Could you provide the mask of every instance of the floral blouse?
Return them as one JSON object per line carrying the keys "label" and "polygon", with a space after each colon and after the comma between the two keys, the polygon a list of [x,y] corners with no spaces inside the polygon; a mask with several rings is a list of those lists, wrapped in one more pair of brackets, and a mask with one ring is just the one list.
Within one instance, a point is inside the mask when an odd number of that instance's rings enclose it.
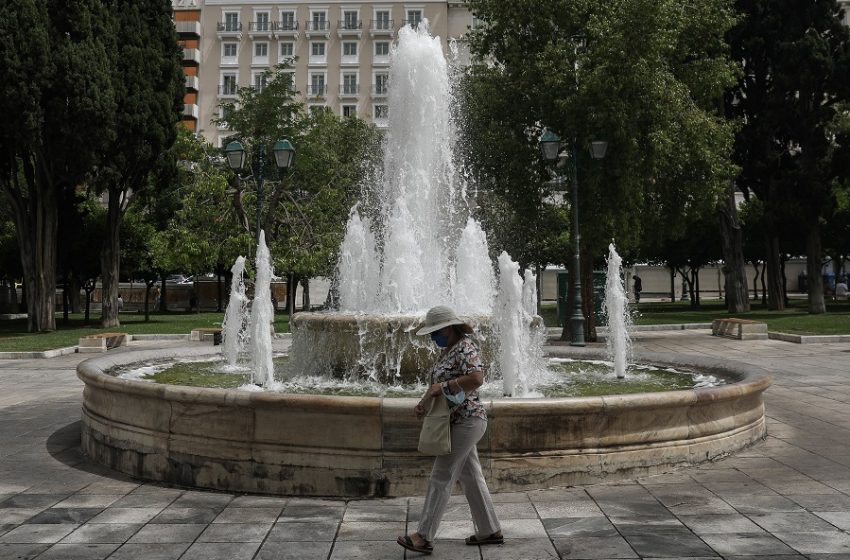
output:
{"label": "floral blouse", "polygon": [[[479,369],[483,371],[484,365],[481,359],[479,349],[471,339],[465,336],[444,354],[442,354],[431,370],[431,383],[442,383]],[[466,398],[460,405],[452,407],[450,423],[454,424],[463,419],[475,416],[487,420],[486,412],[479,398],[478,390],[466,393]]]}

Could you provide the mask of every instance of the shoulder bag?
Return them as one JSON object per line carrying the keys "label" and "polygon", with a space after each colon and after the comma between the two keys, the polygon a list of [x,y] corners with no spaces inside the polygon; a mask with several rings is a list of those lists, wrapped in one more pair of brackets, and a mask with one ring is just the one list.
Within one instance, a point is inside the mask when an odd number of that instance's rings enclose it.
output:
{"label": "shoulder bag", "polygon": [[430,409],[424,418],[420,434],[418,449],[420,453],[434,456],[451,454],[451,448],[450,409],[446,398],[442,394],[432,398]]}

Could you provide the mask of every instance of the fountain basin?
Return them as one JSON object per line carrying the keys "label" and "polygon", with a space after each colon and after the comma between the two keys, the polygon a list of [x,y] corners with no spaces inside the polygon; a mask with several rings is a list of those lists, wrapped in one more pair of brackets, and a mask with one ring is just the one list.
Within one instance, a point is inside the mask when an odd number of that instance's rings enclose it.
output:
{"label": "fountain basin", "polygon": [[[415,332],[421,324],[422,314],[355,314],[320,312],[302,312],[293,316],[289,324],[294,337],[290,354],[293,359],[293,366],[300,372],[316,375],[323,375],[330,371],[337,376],[352,375],[356,376],[374,375],[386,383],[398,378],[408,383],[426,375],[437,354],[435,347],[428,336],[417,336]],[[493,352],[490,343],[490,316],[461,317],[478,328],[480,346],[486,363],[491,361]]]}
{"label": "fountain basin", "polygon": [[[89,457],[114,469],[144,479],[222,490],[310,496],[375,497],[421,494],[431,469],[431,459],[416,452],[420,422],[411,414],[415,399],[297,395],[161,385],[112,377],[107,371],[117,366],[154,359],[196,358],[218,352],[209,346],[166,350],[131,352],[95,358],[78,364],[78,375],[85,384],[82,423],[82,448]],[[735,381],[719,387],[657,393],[557,399],[494,399],[485,402],[490,418],[489,429],[479,445],[482,466],[492,491],[512,491],[587,483],[655,473],[720,457],[762,439],[766,434],[762,393],[770,384],[770,377],[763,369],[745,364],[678,355],[640,354],[635,360],[697,369]],[[591,359],[601,359],[601,350],[549,347],[550,355]]]}

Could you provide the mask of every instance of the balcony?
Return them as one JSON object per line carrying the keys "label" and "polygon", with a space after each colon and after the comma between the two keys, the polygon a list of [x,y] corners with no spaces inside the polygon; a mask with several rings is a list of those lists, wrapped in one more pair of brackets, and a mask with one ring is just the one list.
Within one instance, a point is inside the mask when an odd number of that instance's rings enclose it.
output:
{"label": "balcony", "polygon": [[191,63],[199,65],[201,62],[201,54],[199,49],[195,48],[183,48],[183,63]]}
{"label": "balcony", "polygon": [[182,36],[187,36],[200,37],[201,33],[201,23],[198,21],[176,21],[175,25],[177,33]]}
{"label": "balcony", "polygon": [[327,93],[327,86],[324,84],[308,84],[306,90],[306,96],[309,98],[323,98]]}
{"label": "balcony", "polygon": [[242,22],[217,22],[217,35],[219,39],[226,38],[235,38],[241,40],[242,36]]}
{"label": "balcony", "polygon": [[401,21],[403,25],[408,25],[412,27],[413,29],[417,29],[418,25],[424,20],[420,18],[421,19],[417,19],[413,18],[415,19],[409,19]]}
{"label": "balcony", "polygon": [[393,22],[393,20],[388,20],[380,19],[378,20],[371,20],[370,33],[372,37],[380,35],[384,35],[392,37],[395,33]]}
{"label": "balcony", "polygon": [[307,20],[305,27],[305,37],[310,38],[315,36],[319,36],[329,38],[330,32],[330,22],[327,20]]}
{"label": "balcony", "polygon": [[388,89],[386,84],[373,84],[371,94],[372,92],[372,97],[380,98],[387,97],[388,93]]}
{"label": "balcony", "polygon": [[274,27],[271,21],[256,21],[254,22],[249,22],[249,36],[253,38],[258,37],[267,38],[271,39],[273,36],[273,31]]}
{"label": "balcony", "polygon": [[196,104],[184,104],[182,116],[185,119],[189,118],[197,120],[199,117],[199,106]]}
{"label": "balcony", "polygon": [[337,31],[339,37],[342,38],[348,36],[355,36],[360,39],[362,35],[362,20],[339,20]]}
{"label": "balcony", "polygon": [[298,21],[290,20],[275,22],[274,25],[274,34],[278,37],[290,37],[298,39],[298,29],[299,25]]}
{"label": "balcony", "polygon": [[185,86],[187,90],[199,91],[199,80],[198,76],[185,76]]}
{"label": "balcony", "polygon": [[238,86],[235,84],[230,84],[226,83],[218,86],[218,96],[221,98],[236,98],[238,95]]}
{"label": "balcony", "polygon": [[339,86],[339,98],[346,98],[357,97],[359,93],[359,84],[343,84]]}

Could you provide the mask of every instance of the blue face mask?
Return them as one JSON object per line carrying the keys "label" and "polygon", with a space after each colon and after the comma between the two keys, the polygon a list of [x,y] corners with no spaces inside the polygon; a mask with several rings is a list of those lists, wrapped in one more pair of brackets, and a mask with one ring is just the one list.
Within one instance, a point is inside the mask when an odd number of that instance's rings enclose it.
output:
{"label": "blue face mask", "polygon": [[434,343],[439,347],[444,348],[448,345],[448,337],[440,332],[431,333],[431,338]]}

